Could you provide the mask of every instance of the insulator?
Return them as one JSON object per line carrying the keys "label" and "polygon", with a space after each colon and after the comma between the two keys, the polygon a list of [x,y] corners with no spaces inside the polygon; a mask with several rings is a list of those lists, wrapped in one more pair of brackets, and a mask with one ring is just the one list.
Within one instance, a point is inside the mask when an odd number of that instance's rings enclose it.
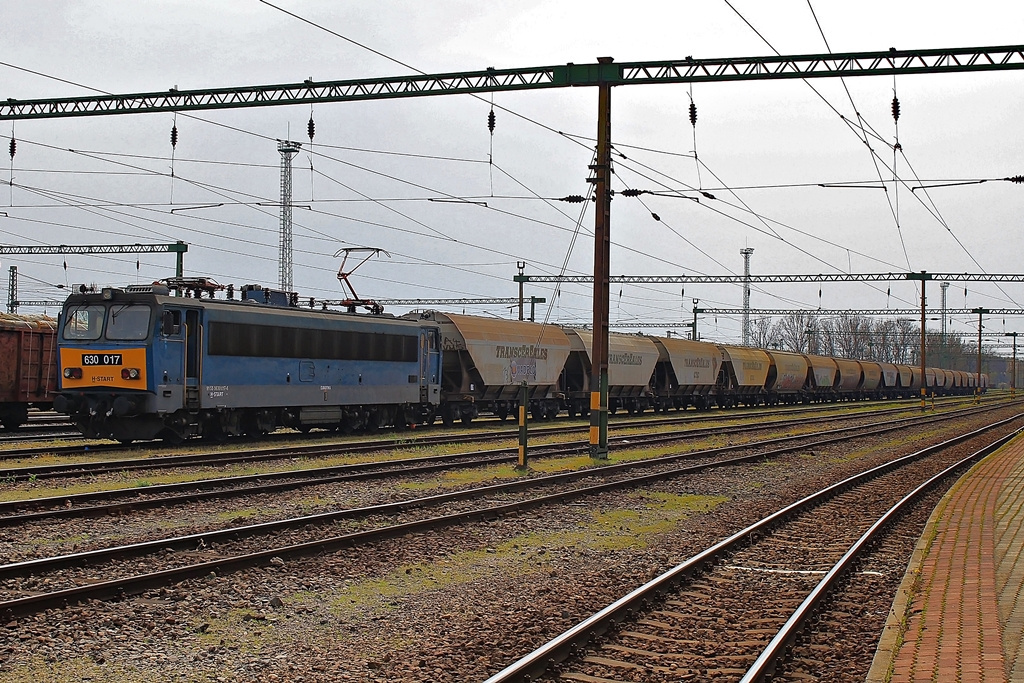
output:
{"label": "insulator", "polygon": [[[1010,181],[1010,182],[1019,184],[1024,183],[1024,176],[1020,175],[1016,175],[1006,179]],[[12,138],[12,151],[14,142]],[[12,155],[13,157],[13,150]]]}
{"label": "insulator", "polygon": [[894,95],[892,102],[891,109],[892,107],[892,113],[894,120],[898,122],[900,114],[900,104],[898,98]]}
{"label": "insulator", "polygon": [[623,190],[619,193],[625,197],[635,197],[640,195],[644,191],[637,189],[630,188]]}
{"label": "insulator", "polygon": [[660,216],[657,214],[653,212],[652,211],[651,215],[654,220],[660,222],[661,220]]}
{"label": "insulator", "polygon": [[315,134],[315,124],[312,115],[307,124],[307,133],[311,143]]}
{"label": "insulator", "polygon": [[496,117],[493,108],[488,114],[487,125],[489,132],[493,135],[496,123]]}
{"label": "insulator", "polygon": [[582,203],[587,200],[583,196],[579,195],[570,195],[559,199],[562,201],[569,203]]}
{"label": "insulator", "polygon": [[9,147],[9,151],[12,161],[16,153],[16,141],[13,136],[10,141]]}
{"label": "insulator", "polygon": [[714,200],[717,198],[712,194],[710,193],[705,191],[701,191],[701,193],[704,197],[708,199]]}
{"label": "insulator", "polygon": [[171,130],[170,140],[172,148],[176,148],[176,146],[178,139],[178,130],[175,124]]}
{"label": "insulator", "polygon": [[689,105],[689,118],[692,126],[695,127],[697,119],[697,108],[694,102],[692,100]]}

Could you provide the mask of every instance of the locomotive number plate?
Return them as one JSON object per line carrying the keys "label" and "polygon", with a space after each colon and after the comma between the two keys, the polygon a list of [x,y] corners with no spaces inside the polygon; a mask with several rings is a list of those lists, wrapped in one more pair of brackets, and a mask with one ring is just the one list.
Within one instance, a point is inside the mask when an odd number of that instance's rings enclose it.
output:
{"label": "locomotive number plate", "polygon": [[82,354],[82,366],[118,366],[122,365],[122,354]]}

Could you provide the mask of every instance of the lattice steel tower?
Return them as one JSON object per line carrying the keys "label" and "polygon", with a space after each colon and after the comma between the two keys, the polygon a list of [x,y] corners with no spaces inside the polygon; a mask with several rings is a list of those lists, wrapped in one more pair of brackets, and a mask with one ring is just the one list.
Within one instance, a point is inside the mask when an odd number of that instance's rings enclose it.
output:
{"label": "lattice steel tower", "polygon": [[947,291],[950,285],[949,281],[944,281],[940,284],[941,290],[941,332],[942,342],[944,345],[947,331],[947,320],[946,316],[947,304]]}
{"label": "lattice steel tower", "polygon": [[744,257],[744,276],[743,299],[742,338],[742,342],[744,346],[751,346],[750,309],[750,257],[755,249],[747,247],[740,250],[740,254]]}
{"label": "lattice steel tower", "polygon": [[300,151],[301,143],[284,140],[278,140],[278,150],[281,155],[281,194],[279,274],[279,286],[282,291],[291,292],[293,284],[292,271],[292,158]]}

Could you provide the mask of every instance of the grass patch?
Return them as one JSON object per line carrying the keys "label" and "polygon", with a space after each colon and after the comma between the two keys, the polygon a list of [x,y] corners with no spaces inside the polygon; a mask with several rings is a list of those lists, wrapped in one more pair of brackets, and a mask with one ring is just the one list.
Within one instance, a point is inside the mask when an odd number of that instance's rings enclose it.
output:
{"label": "grass patch", "polygon": [[[490,548],[464,551],[432,561],[401,566],[380,577],[347,583],[341,594],[330,603],[337,615],[379,615],[401,607],[401,598],[429,591],[448,590],[499,574],[525,574],[548,562],[552,550],[587,549],[612,551],[646,546],[660,535],[672,531],[678,523],[694,514],[708,512],[729,499],[723,496],[679,495],[661,492],[639,491],[628,497],[630,507],[591,511],[575,529],[520,535]],[[320,596],[296,596],[312,606],[321,600]]]}

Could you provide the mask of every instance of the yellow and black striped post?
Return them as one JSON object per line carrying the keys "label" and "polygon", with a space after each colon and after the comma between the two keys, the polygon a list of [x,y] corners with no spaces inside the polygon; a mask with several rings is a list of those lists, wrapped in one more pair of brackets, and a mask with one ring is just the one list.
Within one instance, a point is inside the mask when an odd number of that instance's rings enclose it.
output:
{"label": "yellow and black striped post", "polygon": [[519,444],[517,469],[526,469],[528,465],[527,455],[528,443],[527,416],[528,412],[528,382],[524,380],[521,384],[519,396]]}

